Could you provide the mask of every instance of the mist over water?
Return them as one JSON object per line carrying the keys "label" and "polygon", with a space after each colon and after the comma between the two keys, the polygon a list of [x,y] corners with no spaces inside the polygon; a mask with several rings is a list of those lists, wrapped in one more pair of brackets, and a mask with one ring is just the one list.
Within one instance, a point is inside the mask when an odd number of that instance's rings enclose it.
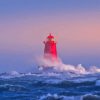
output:
{"label": "mist over water", "polygon": [[59,57],[57,61],[53,61],[48,59],[46,59],[43,57],[39,57],[38,62],[40,67],[39,70],[48,69],[50,69],[51,67],[52,71],[63,72],[72,72],[76,74],[90,74],[99,73],[100,72],[100,68],[99,68],[95,66],[91,66],[87,68],[87,67],[82,66],[82,64],[78,64],[77,66],[66,64],[65,65]]}

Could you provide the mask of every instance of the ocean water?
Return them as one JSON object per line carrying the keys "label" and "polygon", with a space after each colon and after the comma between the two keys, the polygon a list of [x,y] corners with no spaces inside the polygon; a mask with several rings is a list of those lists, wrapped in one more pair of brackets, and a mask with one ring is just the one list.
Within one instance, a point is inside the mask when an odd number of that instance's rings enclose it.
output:
{"label": "ocean water", "polygon": [[10,73],[1,73],[0,76],[0,100],[100,100],[100,73],[84,74],[78,74],[71,72],[48,72],[30,73],[19,73],[15,71],[14,71]]}

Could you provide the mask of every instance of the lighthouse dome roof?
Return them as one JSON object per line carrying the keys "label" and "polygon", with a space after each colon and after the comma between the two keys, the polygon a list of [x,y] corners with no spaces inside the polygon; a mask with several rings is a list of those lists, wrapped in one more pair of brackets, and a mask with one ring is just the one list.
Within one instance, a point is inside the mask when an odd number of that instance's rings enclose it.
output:
{"label": "lighthouse dome roof", "polygon": [[47,38],[51,39],[55,37],[54,36],[50,34],[49,35]]}

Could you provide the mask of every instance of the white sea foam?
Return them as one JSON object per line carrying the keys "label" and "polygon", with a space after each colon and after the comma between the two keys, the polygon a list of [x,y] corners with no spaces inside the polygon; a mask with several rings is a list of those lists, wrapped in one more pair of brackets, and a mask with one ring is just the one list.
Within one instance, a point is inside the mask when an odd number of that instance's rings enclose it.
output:
{"label": "white sea foam", "polygon": [[100,100],[100,96],[89,94],[85,95],[82,97],[82,100]]}
{"label": "white sea foam", "polygon": [[0,78],[7,79],[13,78],[16,77],[21,77],[25,75],[23,74],[21,74],[16,71],[10,71],[12,72],[5,73],[1,73]]}
{"label": "white sea foam", "polygon": [[77,97],[73,96],[61,96],[57,94],[51,94],[49,93],[46,95],[41,96],[39,100],[82,100],[80,96],[75,96]]}
{"label": "white sea foam", "polygon": [[58,61],[53,61],[46,59],[42,58],[44,57],[39,57],[38,62],[40,65],[39,70],[50,69],[50,68],[54,70],[54,71],[61,72],[68,72],[78,74],[89,74],[100,73],[100,68],[95,67],[97,66],[92,66],[87,69],[83,66],[81,64],[77,65],[78,66],[64,64],[61,60],[62,59],[58,59]]}
{"label": "white sea foam", "polygon": [[12,71],[11,70],[10,75],[14,76],[18,76],[20,74],[16,71]]}
{"label": "white sea foam", "polygon": [[93,77],[89,77],[85,78],[87,77],[83,78],[85,77],[81,78],[82,77],[75,79],[70,80],[74,82],[74,83],[78,83],[87,82],[93,82],[97,80],[96,76],[95,78]]}
{"label": "white sea foam", "polygon": [[51,94],[49,93],[46,95],[41,96],[39,100],[100,100],[100,96],[89,94],[81,96],[61,96],[57,94]]}

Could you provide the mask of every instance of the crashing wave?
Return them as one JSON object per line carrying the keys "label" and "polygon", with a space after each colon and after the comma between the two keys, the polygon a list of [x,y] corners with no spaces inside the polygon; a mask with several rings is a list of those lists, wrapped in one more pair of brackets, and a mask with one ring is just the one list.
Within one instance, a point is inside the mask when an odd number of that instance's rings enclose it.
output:
{"label": "crashing wave", "polygon": [[8,72],[4,73],[2,73],[0,74],[0,78],[7,79],[18,77],[21,77],[25,75],[21,73],[19,73],[16,71],[12,71],[10,72],[6,73]]}
{"label": "crashing wave", "polygon": [[84,95],[82,98],[84,99],[81,100],[100,100],[100,96],[89,94],[88,95]]}
{"label": "crashing wave", "polygon": [[61,96],[60,96],[56,94],[52,94],[54,95],[47,93],[49,94],[41,96],[39,100],[75,100],[74,97]]}
{"label": "crashing wave", "polygon": [[100,68],[98,68],[95,66],[91,66],[90,68],[86,68],[81,65],[82,64],[76,65],[78,66],[64,64],[60,59],[57,61],[52,62],[51,60],[45,59],[42,57],[40,57],[38,61],[39,65],[40,63],[39,70],[43,71],[41,70],[45,71],[52,72],[62,72],[73,73],[78,75],[79,74],[83,75],[86,74],[91,74],[100,73]]}
{"label": "crashing wave", "polygon": [[6,84],[2,85],[0,85],[0,92],[8,91],[11,92],[15,92],[26,91],[29,90],[24,87],[25,86],[18,85]]}
{"label": "crashing wave", "polygon": [[49,94],[41,96],[39,100],[100,100],[100,96],[90,94],[82,96],[61,96],[56,94],[52,94],[54,95],[47,93]]}

